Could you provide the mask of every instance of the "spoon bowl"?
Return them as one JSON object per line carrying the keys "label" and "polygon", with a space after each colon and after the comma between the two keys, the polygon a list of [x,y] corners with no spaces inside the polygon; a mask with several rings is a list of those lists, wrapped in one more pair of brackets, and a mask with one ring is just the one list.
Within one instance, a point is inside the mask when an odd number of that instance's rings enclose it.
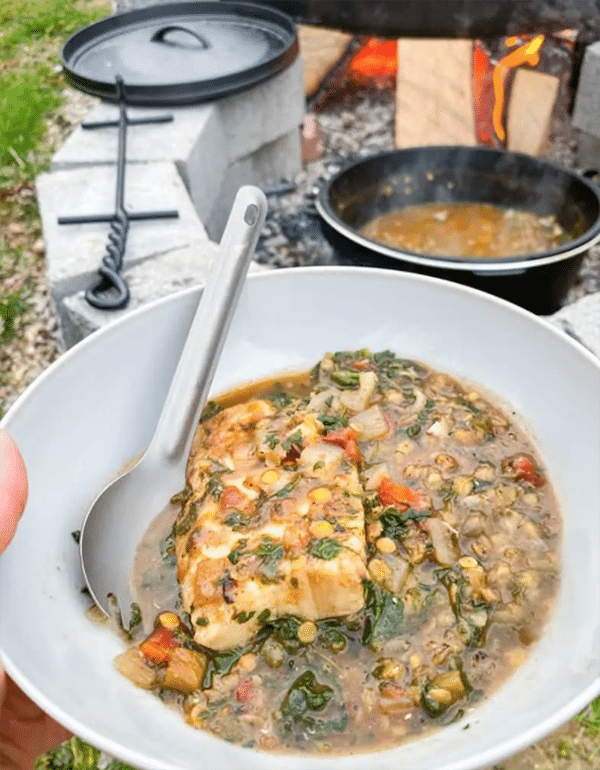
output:
{"label": "spoon bowl", "polygon": [[151,521],[168,503],[171,496],[183,487],[185,465],[195,426],[204,405],[266,213],[267,203],[264,193],[258,188],[247,186],[240,189],[234,202],[220,245],[220,253],[213,265],[195,314],[154,434],[146,450],[98,495],[84,519],[80,534],[80,554],[84,578],[94,603],[107,615],[113,611],[112,604],[116,601],[124,626],[129,626],[134,598],[130,583],[130,575],[137,545]]}

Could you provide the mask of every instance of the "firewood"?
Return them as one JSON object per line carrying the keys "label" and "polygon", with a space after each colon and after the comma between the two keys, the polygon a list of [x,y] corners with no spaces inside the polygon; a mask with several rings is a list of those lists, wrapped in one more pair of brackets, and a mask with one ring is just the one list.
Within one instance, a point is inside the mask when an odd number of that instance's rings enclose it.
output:
{"label": "firewood", "polygon": [[507,150],[521,152],[536,156],[542,154],[550,133],[552,117],[560,83],[557,77],[525,68],[519,68],[515,73],[510,93],[507,115]]}
{"label": "firewood", "polygon": [[398,40],[398,71],[396,97],[395,143],[398,148],[413,146],[452,144],[472,146],[476,145],[472,79],[473,55],[472,41],[466,40],[403,39]]}
{"label": "firewood", "polygon": [[303,62],[304,91],[307,96],[312,96],[317,90],[327,75],[343,56],[354,36],[339,31],[305,25],[298,25],[299,46]]}

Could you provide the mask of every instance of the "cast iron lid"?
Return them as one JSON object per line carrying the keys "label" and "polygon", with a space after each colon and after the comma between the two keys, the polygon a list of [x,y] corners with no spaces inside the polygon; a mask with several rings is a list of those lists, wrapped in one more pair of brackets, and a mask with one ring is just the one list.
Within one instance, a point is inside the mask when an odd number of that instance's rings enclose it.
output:
{"label": "cast iron lid", "polygon": [[117,100],[116,79],[123,78],[126,103],[153,106],[171,106],[201,102],[248,88],[286,69],[298,56],[298,42],[295,24],[291,18],[278,10],[252,3],[221,1],[217,2],[190,2],[155,6],[110,17],[89,26],[72,35],[63,46],[62,61],[67,80],[78,89],[108,100]]}

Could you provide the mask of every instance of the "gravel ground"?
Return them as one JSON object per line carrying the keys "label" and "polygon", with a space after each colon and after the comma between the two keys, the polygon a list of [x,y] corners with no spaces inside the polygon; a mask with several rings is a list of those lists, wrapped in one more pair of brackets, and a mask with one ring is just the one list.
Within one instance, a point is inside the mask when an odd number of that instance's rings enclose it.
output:
{"label": "gravel ground", "polygon": [[[275,266],[290,266],[334,263],[332,250],[322,239],[312,203],[320,180],[332,173],[348,158],[366,156],[392,147],[393,107],[392,96],[382,92],[373,94],[350,105],[339,105],[318,116],[324,152],[321,158],[309,163],[295,181],[296,189],[283,195],[270,195],[270,211],[257,253],[258,261]],[[0,347],[0,405],[8,407],[22,390],[56,359],[62,351],[57,320],[45,280],[42,259],[38,259],[28,278],[33,283],[29,310],[17,319],[14,340]],[[583,770],[600,766],[600,740],[588,737],[578,720],[573,720],[546,739],[497,766],[494,770]],[[92,98],[71,89],[65,89],[66,104],[49,122],[51,138],[56,148],[96,102]],[[568,302],[600,289],[600,249],[593,249],[586,258],[577,283],[570,292]],[[550,147],[548,156],[569,166],[574,164],[574,138],[559,136]],[[0,283],[0,294],[18,286],[23,277],[15,274],[12,286]]]}

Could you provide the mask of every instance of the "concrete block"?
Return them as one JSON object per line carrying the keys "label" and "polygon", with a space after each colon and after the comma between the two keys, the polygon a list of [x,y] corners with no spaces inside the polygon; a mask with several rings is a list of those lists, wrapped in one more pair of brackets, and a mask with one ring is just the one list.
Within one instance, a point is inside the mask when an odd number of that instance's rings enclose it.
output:
{"label": "concrete block", "polygon": [[600,138],[584,132],[580,132],[578,138],[576,156],[578,168],[584,171],[593,171],[600,172]]}
{"label": "concrete block", "polygon": [[572,336],[597,356],[600,357],[600,291],[583,297],[546,318],[553,324]]}
{"label": "concrete block", "polygon": [[[135,107],[128,108],[128,116],[132,119],[163,114],[173,115],[173,123],[128,126],[126,156],[130,166],[151,162],[167,162],[175,164],[188,190],[200,220],[208,224],[210,236],[218,240],[233,197],[228,193],[223,200],[219,191],[235,189],[246,182],[261,186],[282,178],[295,176],[302,168],[301,152],[297,148],[305,107],[301,62],[299,58],[284,71],[246,91],[204,104],[165,110]],[[51,168],[56,171],[116,164],[118,128],[85,129],[78,127],[54,156]],[[117,106],[101,102],[87,117],[90,122],[113,120],[118,116]]]}
{"label": "concrete block", "polygon": [[[131,299],[127,308],[115,311],[104,311],[91,307],[85,299],[83,292],[78,292],[63,299],[60,310],[61,322],[65,347],[71,347],[89,334],[116,321],[137,308],[194,285],[205,285],[212,264],[219,252],[218,244],[205,240],[136,265],[129,267],[122,272],[131,290]],[[269,268],[252,261],[249,272],[261,272]]]}
{"label": "concrete block", "polygon": [[[180,167],[186,165],[196,146],[203,143],[205,137],[222,136],[223,132],[218,112],[213,103],[174,108],[128,107],[127,114],[130,119],[164,116],[172,116],[173,120],[167,123],[128,125],[126,155],[127,163],[172,161]],[[115,164],[117,159],[118,128],[114,127],[87,129],[78,126],[66,140],[53,157],[51,167],[53,171],[88,165]],[[119,110],[117,105],[101,101],[86,117],[85,122],[113,121],[118,119]],[[227,153],[224,143],[219,152]]]}
{"label": "concrete block", "polygon": [[[142,125],[129,125],[127,129],[127,162],[167,161],[176,163],[180,170],[189,166],[188,174],[196,174],[195,162],[202,158],[204,169],[210,160],[224,159],[227,165],[300,126],[304,118],[305,101],[302,78],[302,66],[299,57],[290,67],[273,77],[247,90],[206,103],[172,108],[128,107],[126,112],[131,119],[171,114],[173,122]],[[87,129],[78,126],[53,157],[51,169],[58,170],[85,165],[111,164],[116,162],[117,154],[118,128],[114,127]],[[96,106],[86,118],[86,122],[112,121],[118,119],[118,106],[104,101]]]}
{"label": "concrete block", "polygon": [[225,97],[215,102],[220,112],[230,162],[246,156],[275,139],[302,125],[305,113],[305,96],[304,92],[302,62],[300,57],[282,72],[250,89]]}
{"label": "concrete block", "polygon": [[[43,174],[35,180],[46,246],[47,273],[55,300],[59,303],[63,297],[84,289],[93,281],[106,251],[109,224],[58,225],[57,216],[114,213],[116,182],[115,166],[95,166]],[[182,180],[173,163],[128,164],[125,177],[125,203],[127,211],[178,210],[178,219],[160,219],[145,221],[133,221],[130,226],[123,265],[127,267],[149,260],[154,257],[183,249],[208,237],[190,199]]]}
{"label": "concrete block", "polygon": [[[220,240],[232,204],[239,187],[246,184],[254,184],[260,187],[295,177],[302,166],[300,129],[293,129],[287,134],[264,146],[250,155],[235,162],[226,170],[219,193],[207,217],[203,218],[209,237],[214,240]],[[197,196],[200,197],[192,181],[191,194],[198,210]],[[203,183],[202,178],[198,182]]]}
{"label": "concrete block", "polygon": [[573,117],[573,125],[591,135],[600,137],[600,40],[586,47],[580,74],[574,106]]}

